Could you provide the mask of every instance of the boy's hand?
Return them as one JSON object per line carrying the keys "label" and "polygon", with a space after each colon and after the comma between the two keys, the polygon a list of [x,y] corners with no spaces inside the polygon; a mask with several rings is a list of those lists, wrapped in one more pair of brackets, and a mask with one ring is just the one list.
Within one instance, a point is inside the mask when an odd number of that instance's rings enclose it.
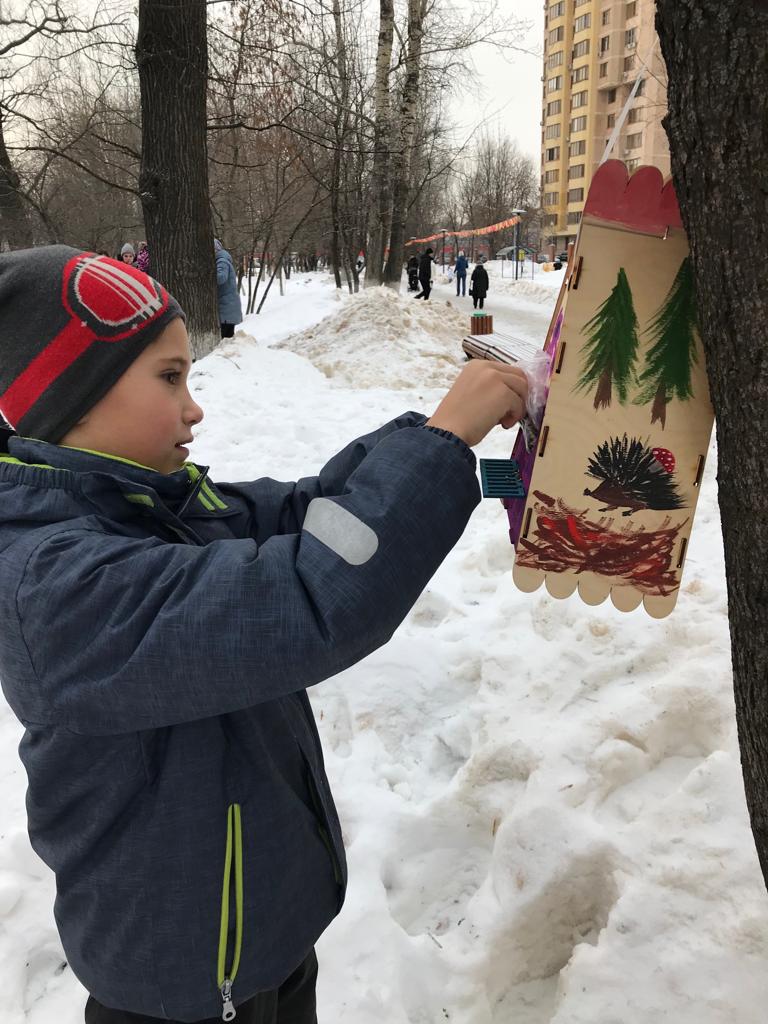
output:
{"label": "boy's hand", "polygon": [[527,379],[523,371],[514,366],[485,360],[472,360],[461,372],[456,381],[426,425],[450,431],[472,446],[480,442],[494,426],[499,425],[507,429],[515,425],[525,414],[528,389]]}

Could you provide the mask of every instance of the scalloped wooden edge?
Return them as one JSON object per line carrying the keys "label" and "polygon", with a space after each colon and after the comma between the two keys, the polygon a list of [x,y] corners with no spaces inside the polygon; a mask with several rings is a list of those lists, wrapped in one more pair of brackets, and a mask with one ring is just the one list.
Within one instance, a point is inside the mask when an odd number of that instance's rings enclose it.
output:
{"label": "scalloped wooden edge", "polygon": [[667,596],[645,594],[635,587],[621,582],[610,583],[595,574],[549,573],[515,564],[512,571],[513,580],[518,589],[525,593],[534,593],[543,583],[549,595],[558,600],[566,599],[578,591],[578,596],[586,605],[594,607],[603,604],[609,596],[616,610],[625,613],[632,612],[642,605],[647,614],[653,618],[660,619],[669,615],[677,603],[679,587]]}

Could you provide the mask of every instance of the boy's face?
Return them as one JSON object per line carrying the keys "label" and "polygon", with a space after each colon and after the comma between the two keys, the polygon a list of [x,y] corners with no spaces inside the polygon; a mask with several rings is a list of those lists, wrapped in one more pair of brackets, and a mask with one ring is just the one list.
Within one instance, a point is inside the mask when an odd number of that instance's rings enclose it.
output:
{"label": "boy's face", "polygon": [[133,263],[134,255],[132,252],[126,252],[122,254],[122,258],[125,263],[131,264]]}
{"label": "boy's face", "polygon": [[148,345],[105,396],[59,441],[61,445],[92,450],[127,459],[166,474],[180,469],[189,453],[185,445],[192,441],[192,427],[202,420],[203,412],[189,394],[187,380],[191,365],[190,347],[184,322],[176,317],[155,341]]}

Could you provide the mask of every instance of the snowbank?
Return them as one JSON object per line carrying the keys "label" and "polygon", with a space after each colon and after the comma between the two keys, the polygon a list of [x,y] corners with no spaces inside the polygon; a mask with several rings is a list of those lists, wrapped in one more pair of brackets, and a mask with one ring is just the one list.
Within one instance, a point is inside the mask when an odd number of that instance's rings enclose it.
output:
{"label": "snowbank", "polygon": [[393,290],[383,286],[346,297],[341,309],[300,333],[291,335],[276,346],[303,356],[337,384],[359,388],[382,387],[401,389],[412,387],[417,380],[425,387],[449,385],[464,360],[460,340],[470,327],[468,317],[459,312],[446,300],[417,301],[412,294],[397,295]]}

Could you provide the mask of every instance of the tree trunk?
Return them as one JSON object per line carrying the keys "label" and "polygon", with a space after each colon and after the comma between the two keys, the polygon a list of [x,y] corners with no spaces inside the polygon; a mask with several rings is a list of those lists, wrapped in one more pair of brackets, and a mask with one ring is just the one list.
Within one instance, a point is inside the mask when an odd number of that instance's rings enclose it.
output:
{"label": "tree trunk", "polygon": [[610,370],[604,370],[601,374],[599,378],[594,400],[594,407],[597,411],[602,408],[606,408],[611,405],[612,393],[612,375]]}
{"label": "tree trunk", "polygon": [[659,383],[652,406],[651,424],[659,421],[663,430],[666,423],[667,391],[665,383]]}
{"label": "tree trunk", "polygon": [[698,301],[698,314],[717,425],[718,455],[718,490],[724,543],[737,722],[747,803],[763,875],[768,885],[768,528],[768,480],[766,476],[766,437],[768,433],[768,343],[764,329],[768,318],[768,284],[762,259],[768,234],[764,172],[768,155],[768,48],[768,7],[760,0],[657,0],[657,27],[668,72],[668,114],[664,122],[670,141],[673,175],[684,224],[688,234]]}
{"label": "tree trunk", "polygon": [[390,72],[394,31],[394,0],[380,0],[380,13],[375,82],[375,112],[373,165],[371,179],[371,193],[375,212],[366,259],[366,271],[365,286],[379,286],[383,279],[384,255],[389,235],[392,202],[390,179],[390,165],[389,152],[392,135],[390,85]]}
{"label": "tree trunk", "polygon": [[25,206],[19,191],[20,180],[12,164],[5,144],[2,114],[2,108],[0,108],[0,251],[11,249],[19,249],[31,247],[33,240],[32,230]]}
{"label": "tree trunk", "polygon": [[425,12],[427,0],[408,0],[408,39],[403,97],[400,111],[398,141],[395,147],[392,161],[393,205],[388,257],[384,271],[384,282],[399,291],[404,261],[405,224],[407,218],[411,158],[415,133],[421,68],[421,59]]}
{"label": "tree trunk", "polygon": [[211,351],[219,342],[217,293],[212,227],[209,202],[206,129],[207,48],[205,0],[140,0],[136,56],[140,82],[142,121],[142,156],[139,185],[153,274],[166,286],[184,308],[195,357],[199,357]]}

